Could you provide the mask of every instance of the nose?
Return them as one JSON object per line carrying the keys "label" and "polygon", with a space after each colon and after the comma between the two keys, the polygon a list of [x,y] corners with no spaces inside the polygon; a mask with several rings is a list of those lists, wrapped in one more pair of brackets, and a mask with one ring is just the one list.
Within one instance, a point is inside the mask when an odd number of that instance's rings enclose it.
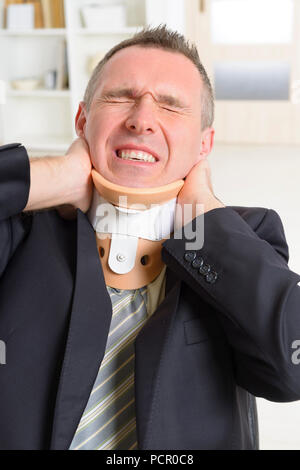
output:
{"label": "nose", "polygon": [[126,120],[126,126],[129,131],[138,134],[151,134],[156,132],[157,128],[156,114],[155,105],[151,97],[144,96],[135,102],[135,106],[131,109],[130,114]]}

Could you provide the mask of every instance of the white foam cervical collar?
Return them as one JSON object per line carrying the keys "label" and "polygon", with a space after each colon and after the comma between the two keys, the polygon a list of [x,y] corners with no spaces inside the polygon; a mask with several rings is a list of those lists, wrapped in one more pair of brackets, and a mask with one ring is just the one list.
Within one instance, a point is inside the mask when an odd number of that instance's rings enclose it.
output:
{"label": "white foam cervical collar", "polygon": [[111,234],[111,241],[108,262],[110,269],[118,274],[125,274],[131,271],[135,264],[136,254],[139,238],[155,241],[159,241],[168,237],[174,231],[174,221],[176,202],[175,198],[161,205],[155,204],[150,207],[150,209],[142,210],[128,209],[115,206],[102,197],[94,188],[93,198],[92,203],[87,215],[91,224],[96,232],[99,238],[106,238],[107,234]]}

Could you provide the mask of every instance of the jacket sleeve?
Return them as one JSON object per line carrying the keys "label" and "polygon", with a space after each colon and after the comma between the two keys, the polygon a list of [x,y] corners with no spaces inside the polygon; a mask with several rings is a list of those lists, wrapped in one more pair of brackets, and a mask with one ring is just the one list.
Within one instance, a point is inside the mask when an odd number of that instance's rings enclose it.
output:
{"label": "jacket sleeve", "polygon": [[[204,215],[204,243],[201,249],[194,252],[186,250],[186,240],[172,238],[164,242],[162,255],[166,264],[176,270],[181,279],[191,286],[200,296],[214,308],[231,348],[237,384],[244,388],[252,394],[275,402],[288,402],[300,399],[300,289],[299,285],[300,276],[288,268],[288,250],[280,217],[274,210],[261,209],[263,215],[254,230],[234,209],[226,207],[212,210]],[[193,256],[201,259],[199,263],[203,262],[200,268],[193,268]],[[195,219],[190,224],[190,230],[195,229]]]}
{"label": "jacket sleeve", "polygon": [[8,144],[10,145],[0,146],[0,276],[2,275],[10,259],[24,237],[30,224],[30,216],[22,212],[27,203],[29,194],[30,182],[30,168],[28,156],[24,147],[19,144]]}

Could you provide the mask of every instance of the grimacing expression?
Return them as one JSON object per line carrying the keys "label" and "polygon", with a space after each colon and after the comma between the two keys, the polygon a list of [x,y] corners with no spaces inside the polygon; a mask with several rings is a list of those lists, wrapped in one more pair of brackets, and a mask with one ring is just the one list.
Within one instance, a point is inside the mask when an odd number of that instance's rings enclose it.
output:
{"label": "grimacing expression", "polygon": [[134,187],[155,187],[164,185],[185,177],[194,165],[207,156],[212,147],[214,130],[210,127],[201,132],[201,95],[203,91],[202,79],[196,66],[182,54],[155,48],[144,48],[140,46],[131,46],[118,51],[104,66],[88,112],[84,103],[80,103],[76,119],[77,135],[84,135],[88,143],[93,167],[107,180],[120,185]]}

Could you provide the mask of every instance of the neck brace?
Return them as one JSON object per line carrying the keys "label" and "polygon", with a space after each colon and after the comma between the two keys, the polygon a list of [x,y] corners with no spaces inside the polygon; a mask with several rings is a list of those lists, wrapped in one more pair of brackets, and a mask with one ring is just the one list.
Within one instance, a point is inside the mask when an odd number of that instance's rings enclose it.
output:
{"label": "neck brace", "polygon": [[129,188],[111,183],[94,170],[91,171],[94,184],[94,190],[92,203],[87,215],[96,233],[96,240],[106,284],[119,289],[134,289],[142,287],[153,281],[160,273],[164,265],[161,259],[161,244],[173,233],[176,202],[176,198],[184,183],[183,179],[164,186],[153,188]]}

